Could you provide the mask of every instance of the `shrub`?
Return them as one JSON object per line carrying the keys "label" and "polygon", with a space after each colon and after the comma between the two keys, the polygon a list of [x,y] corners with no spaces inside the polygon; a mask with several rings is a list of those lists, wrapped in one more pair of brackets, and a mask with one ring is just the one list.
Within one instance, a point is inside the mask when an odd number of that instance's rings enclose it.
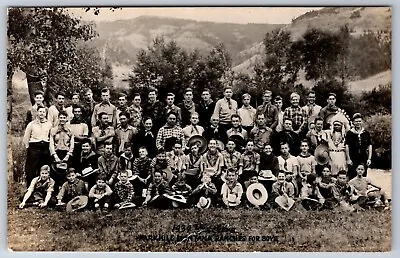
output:
{"label": "shrub", "polygon": [[381,85],[377,88],[373,89],[372,91],[366,92],[363,93],[361,99],[361,106],[364,111],[368,112],[368,113],[364,115],[385,114],[390,114],[391,112],[391,83],[390,83],[386,85]]}
{"label": "shrub", "polygon": [[375,168],[386,169],[391,168],[391,147],[392,133],[391,129],[392,121],[392,116],[389,114],[377,114],[366,118],[365,123],[365,129],[371,134],[373,149],[372,166]]}

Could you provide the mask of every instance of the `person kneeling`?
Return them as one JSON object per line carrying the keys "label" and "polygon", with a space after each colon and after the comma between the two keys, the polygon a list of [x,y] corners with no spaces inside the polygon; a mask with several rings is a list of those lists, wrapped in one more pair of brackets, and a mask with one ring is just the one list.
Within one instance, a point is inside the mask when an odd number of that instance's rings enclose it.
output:
{"label": "person kneeling", "polygon": [[97,176],[96,184],[90,189],[89,194],[89,201],[94,208],[96,212],[101,212],[101,208],[103,208],[103,211],[106,212],[108,211],[111,194],[113,193],[110,187],[106,184],[107,176],[103,174],[99,174],[98,178]]}
{"label": "person kneeling", "polygon": [[50,167],[47,165],[43,165],[40,170],[40,175],[32,180],[25,194],[22,199],[22,201],[19,206],[22,210],[26,205],[31,206],[38,206],[39,208],[43,208],[48,206],[50,207],[55,204],[55,198],[52,198],[52,194],[54,190],[54,186],[55,184],[54,180],[50,176]]}
{"label": "person kneeling", "polygon": [[161,172],[157,170],[154,174],[153,181],[149,186],[146,197],[145,201],[143,202],[143,206],[152,206],[152,207],[164,209],[170,207],[171,201],[170,203],[169,199],[164,196],[164,194],[171,194],[171,192],[168,183],[164,180]]}
{"label": "person kneeling", "polygon": [[226,206],[231,208],[240,205],[242,196],[243,194],[243,190],[242,185],[238,182],[237,181],[237,175],[235,170],[230,168],[227,172],[226,177],[226,181],[222,186],[221,190],[222,200],[223,202]]}

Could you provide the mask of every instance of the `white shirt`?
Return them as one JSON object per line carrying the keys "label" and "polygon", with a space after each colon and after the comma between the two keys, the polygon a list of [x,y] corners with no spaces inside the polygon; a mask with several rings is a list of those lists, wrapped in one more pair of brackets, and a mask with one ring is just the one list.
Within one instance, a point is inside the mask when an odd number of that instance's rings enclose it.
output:
{"label": "white shirt", "polygon": [[23,141],[27,149],[29,147],[29,143],[40,142],[42,141],[49,142],[49,138],[50,130],[52,127],[51,123],[46,120],[46,119],[42,122],[38,121],[40,120],[38,119],[32,121],[28,124],[24,134]]}

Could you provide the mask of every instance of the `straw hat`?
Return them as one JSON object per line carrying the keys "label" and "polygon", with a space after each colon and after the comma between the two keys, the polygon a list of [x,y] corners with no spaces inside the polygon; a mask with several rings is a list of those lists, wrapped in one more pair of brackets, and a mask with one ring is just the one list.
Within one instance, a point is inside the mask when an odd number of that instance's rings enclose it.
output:
{"label": "straw hat", "polygon": [[87,206],[88,202],[88,197],[83,195],[79,196],[77,196],[68,202],[66,206],[66,210],[67,212],[71,212],[76,211],[82,209]]}
{"label": "straw hat", "polygon": [[248,187],[246,192],[246,196],[249,202],[256,206],[259,206],[265,204],[268,198],[268,194],[264,186],[260,183],[255,183],[253,184],[252,184]]}
{"label": "straw hat", "polygon": [[200,197],[200,198],[196,206],[197,207],[201,209],[205,209],[209,208],[211,204],[211,200],[210,198]]}
{"label": "straw hat", "polygon": [[286,198],[283,196],[279,196],[275,198],[275,202],[281,207],[285,210],[287,211],[291,209],[295,202],[292,198]]}

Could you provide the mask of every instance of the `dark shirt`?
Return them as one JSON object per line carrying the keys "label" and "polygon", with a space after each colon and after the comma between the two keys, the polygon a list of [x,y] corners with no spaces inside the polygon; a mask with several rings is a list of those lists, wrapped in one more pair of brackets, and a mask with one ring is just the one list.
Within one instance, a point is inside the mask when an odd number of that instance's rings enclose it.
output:
{"label": "dark shirt", "polygon": [[163,126],[165,121],[166,113],[165,105],[161,102],[157,100],[157,101],[153,103],[147,102],[143,107],[143,116],[146,117],[151,117],[153,120],[153,126],[155,130],[157,130]]}
{"label": "dark shirt", "polygon": [[186,126],[191,124],[190,119],[192,113],[194,112],[198,112],[199,110],[199,105],[195,103],[193,103],[194,107],[193,106],[192,110],[188,110],[184,103],[180,103],[178,106],[181,110],[181,114],[182,120],[181,127],[183,128]]}
{"label": "dark shirt", "polygon": [[224,138],[227,138],[226,133],[227,132],[223,132],[218,128],[214,128],[210,126],[204,129],[206,130],[203,133],[203,137],[208,141],[210,141],[210,139],[224,140]]}
{"label": "dark shirt", "polygon": [[371,141],[371,137],[369,132],[365,131],[364,131],[360,134],[356,134],[351,130],[347,132],[345,142],[347,146],[348,144],[350,159],[354,162],[363,162],[365,163],[368,159],[368,147],[372,144]]}
{"label": "dark shirt", "polygon": [[135,157],[138,157],[138,151],[141,146],[147,147],[146,148],[148,152],[148,157],[152,158],[156,156],[157,152],[156,143],[157,132],[155,134],[153,130],[151,133],[147,133],[143,130],[142,130],[132,138],[132,150]]}
{"label": "dark shirt", "polygon": [[84,155],[81,153],[80,163],[76,168],[78,173],[82,172],[83,169],[90,167],[93,169],[97,169],[98,167],[98,157],[92,150],[88,155]]}
{"label": "dark shirt", "polygon": [[275,129],[278,123],[278,111],[277,107],[273,105],[271,103],[267,105],[263,104],[257,107],[256,111],[255,120],[257,120],[257,115],[260,114],[264,114],[265,116],[266,122],[266,126],[272,129],[273,130]]}
{"label": "dark shirt", "polygon": [[151,173],[151,159],[147,157],[143,158],[136,158],[134,161],[133,165],[133,169],[132,171],[134,175],[138,175],[140,178],[144,179],[148,177]]}
{"label": "dark shirt", "polygon": [[300,152],[300,141],[299,137],[295,132],[291,131],[282,131],[278,133],[277,133],[275,138],[274,151],[275,155],[279,155],[280,153],[280,143],[283,142],[287,142],[289,145],[290,150],[289,151],[293,156],[297,156]]}
{"label": "dark shirt", "polygon": [[260,155],[260,159],[259,170],[271,170],[273,174],[273,175],[277,176],[279,171],[279,163],[277,157],[273,154],[268,155],[263,152]]}
{"label": "dark shirt", "polygon": [[210,125],[210,121],[214,111],[215,107],[215,102],[213,101],[206,105],[203,101],[201,102],[200,103],[198,108],[199,118],[199,125],[203,126],[205,128],[209,126]]}

